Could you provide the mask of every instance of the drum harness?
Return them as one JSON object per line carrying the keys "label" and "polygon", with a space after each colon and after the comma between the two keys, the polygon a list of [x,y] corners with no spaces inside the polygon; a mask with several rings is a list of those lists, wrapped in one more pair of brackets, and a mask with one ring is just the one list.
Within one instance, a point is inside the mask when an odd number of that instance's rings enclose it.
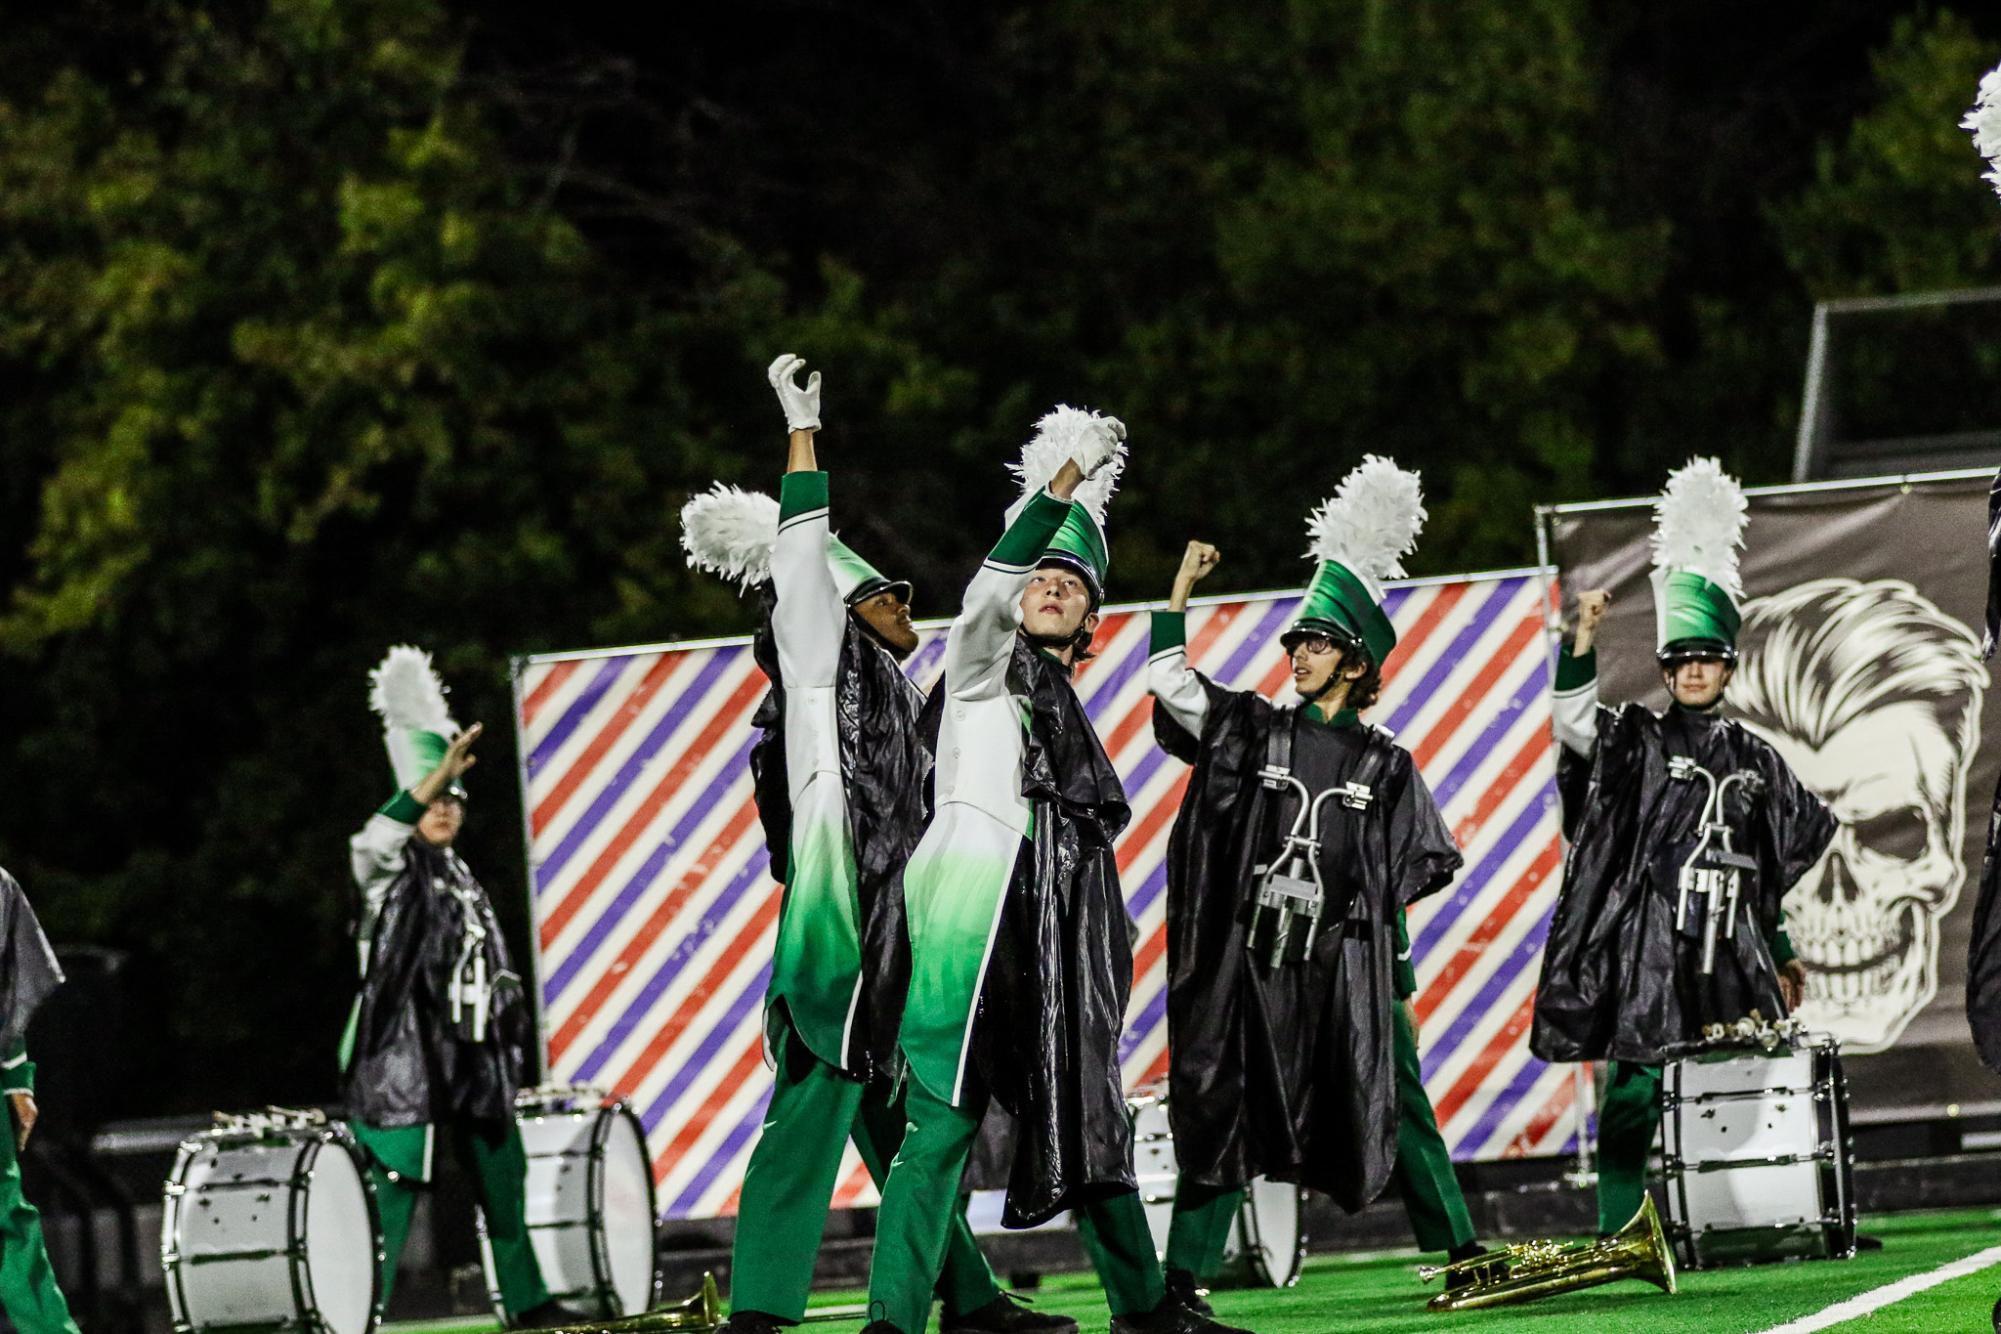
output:
{"label": "drum harness", "polygon": [[489,934],[481,912],[480,896],[457,875],[447,881],[441,878],[434,885],[450,893],[460,906],[462,921],[459,951],[448,984],[447,996],[450,1021],[461,1038],[474,1043],[485,1042],[488,1031],[492,997],[497,979],[488,976],[485,946]]}
{"label": "drum harness", "polygon": [[[1269,968],[1309,958],[1326,908],[1327,893],[1320,862],[1323,811],[1331,801],[1358,812],[1370,809],[1375,796],[1371,783],[1382,763],[1382,746],[1368,745],[1354,777],[1315,795],[1291,770],[1297,710],[1279,710],[1268,735],[1265,766],[1259,772],[1260,785],[1278,794],[1292,794],[1299,804],[1280,849],[1270,862],[1253,867],[1254,891],[1244,947],[1256,957],[1262,928],[1269,922]],[[1304,930],[1295,936],[1295,927],[1303,920]],[[1341,905],[1345,914],[1354,898]]]}
{"label": "drum harness", "polygon": [[1744,871],[1756,873],[1758,862],[1733,850],[1730,829],[1724,818],[1724,804],[1732,787],[1741,787],[1748,797],[1757,795],[1764,788],[1761,778],[1750,770],[1740,770],[1719,778],[1688,756],[1668,757],[1670,778],[1679,781],[1703,781],[1707,786],[1697,843],[1677,874],[1678,897],[1675,924],[1677,933],[1690,937],[1699,931],[1690,925],[1692,899],[1701,899],[1695,907],[1701,916],[1702,975],[1713,975],[1720,925],[1723,938],[1735,937]]}

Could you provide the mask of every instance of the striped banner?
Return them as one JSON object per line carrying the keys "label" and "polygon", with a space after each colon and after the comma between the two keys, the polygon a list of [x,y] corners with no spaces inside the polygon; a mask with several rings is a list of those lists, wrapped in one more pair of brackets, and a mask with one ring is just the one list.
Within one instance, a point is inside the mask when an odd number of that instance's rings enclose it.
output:
{"label": "striped banner", "polygon": [[[730,1213],[771,1089],[761,1058],[760,1013],[779,902],[753,801],[748,766],[752,714],[767,685],[744,639],[523,659],[516,680],[543,1042],[550,1078],[610,1086],[633,1103],[648,1132],[664,1217],[701,1218]],[[1540,574],[1516,573],[1397,585],[1386,604],[1402,638],[1373,717],[1414,753],[1467,857],[1457,884],[1411,912],[1427,1083],[1455,1157],[1473,1159],[1560,1152],[1572,1143],[1571,1078],[1530,1058],[1525,1045],[1538,954],[1548,926],[1560,856]],[[1130,1087],[1166,1073],[1164,850],[1188,771],[1154,746],[1145,676],[1149,621],[1144,609],[1110,608],[1077,687],[1125,782],[1135,816],[1117,851],[1130,909],[1141,929],[1123,1058]],[[1298,603],[1295,596],[1226,599],[1190,608],[1190,660],[1219,683],[1278,696],[1290,674],[1276,641]],[[929,626],[908,670],[928,690],[942,662],[943,626]],[[872,1204],[874,1194],[851,1148],[835,1204]]]}

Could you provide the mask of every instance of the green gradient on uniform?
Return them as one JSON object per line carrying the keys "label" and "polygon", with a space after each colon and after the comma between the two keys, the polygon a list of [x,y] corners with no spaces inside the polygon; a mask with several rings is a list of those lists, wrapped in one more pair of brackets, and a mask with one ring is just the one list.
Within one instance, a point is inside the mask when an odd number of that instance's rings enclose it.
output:
{"label": "green gradient on uniform", "polygon": [[845,1037],[861,968],[857,889],[844,808],[841,804],[812,801],[814,787],[839,781],[832,775],[816,779],[795,811],[790,843],[790,879],[786,889],[775,943],[769,1001],[782,1001],[801,1039],[816,1057],[838,1068],[846,1065]]}
{"label": "green gradient on uniform", "polygon": [[913,1073],[935,1097],[948,1101],[955,1096],[968,1020],[977,1001],[991,930],[1012,873],[1014,858],[921,847],[906,875],[906,902],[912,942],[912,972],[900,1041]]}

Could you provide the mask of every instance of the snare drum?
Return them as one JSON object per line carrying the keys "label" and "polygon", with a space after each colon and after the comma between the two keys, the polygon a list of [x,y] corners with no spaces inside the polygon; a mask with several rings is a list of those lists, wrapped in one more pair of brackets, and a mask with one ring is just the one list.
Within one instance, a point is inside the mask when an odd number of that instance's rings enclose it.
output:
{"label": "snare drum", "polygon": [[[1306,1243],[1301,1227],[1300,1190],[1295,1186],[1258,1177],[1248,1185],[1243,1203],[1225,1241],[1217,1285],[1289,1287],[1297,1283]],[[1165,1256],[1178,1176],[1166,1089],[1157,1086],[1127,1099],[1133,1120],[1135,1173],[1157,1254]]]}
{"label": "snare drum", "polygon": [[[599,1089],[579,1086],[530,1089],[516,1097],[516,1118],[526,1154],[525,1221],[544,1282],[554,1300],[600,1319],[643,1314],[656,1296],[655,1201],[651,1161],[641,1123],[624,1102]],[[493,1309],[505,1318],[494,1261],[482,1217],[478,1231]]]}
{"label": "snare drum", "polygon": [[165,1187],[162,1226],[162,1260],[174,1328],[183,1332],[245,1327],[296,1327],[328,1334],[370,1334],[381,1321],[381,1236],[376,1206],[359,1148],[347,1128],[310,1113],[270,1113],[235,1118],[182,1143]]}
{"label": "snare drum", "polygon": [[1855,1252],[1855,1218],[1845,1085],[1837,1042],[1828,1036],[1769,1049],[1726,1045],[1666,1065],[1663,1111],[1668,1228],[1683,1266],[1697,1268],[1785,1259],[1849,1258]]}

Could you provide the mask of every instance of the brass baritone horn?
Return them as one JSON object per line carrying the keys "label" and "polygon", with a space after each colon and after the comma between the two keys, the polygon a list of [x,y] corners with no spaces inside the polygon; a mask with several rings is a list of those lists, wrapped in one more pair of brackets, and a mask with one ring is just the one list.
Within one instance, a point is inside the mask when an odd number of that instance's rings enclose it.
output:
{"label": "brass baritone horn", "polygon": [[545,1334],[650,1334],[654,1331],[680,1330],[703,1331],[715,1329],[722,1321],[720,1296],[713,1274],[705,1272],[700,1290],[676,1306],[629,1316],[588,1321],[549,1330]]}
{"label": "brass baritone horn", "polygon": [[1428,1302],[1428,1309],[1435,1311],[1464,1310],[1527,1302],[1629,1278],[1649,1281],[1671,1295],[1677,1291],[1675,1260],[1650,1195],[1631,1221],[1617,1233],[1592,1243],[1562,1244],[1546,1240],[1533,1241],[1443,1266],[1421,1266],[1418,1273],[1424,1282],[1471,1273],[1471,1283],[1439,1293]]}

